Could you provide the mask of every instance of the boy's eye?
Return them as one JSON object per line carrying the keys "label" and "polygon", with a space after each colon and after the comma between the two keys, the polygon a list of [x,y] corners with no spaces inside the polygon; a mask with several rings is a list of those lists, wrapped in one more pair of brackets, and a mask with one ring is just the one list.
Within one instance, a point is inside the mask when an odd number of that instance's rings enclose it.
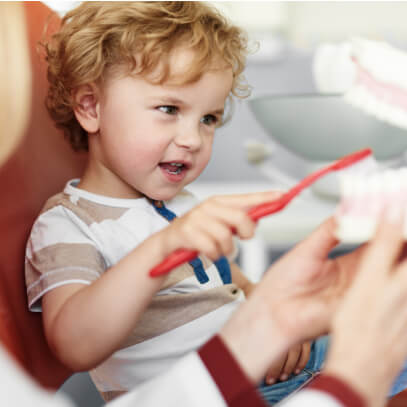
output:
{"label": "boy's eye", "polygon": [[217,117],[215,115],[209,114],[202,117],[201,122],[202,123],[209,126],[212,125],[217,125],[219,121]]}
{"label": "boy's eye", "polygon": [[163,106],[159,106],[157,109],[162,112],[170,115],[174,115],[178,112],[178,108],[175,106],[169,105],[165,105]]}

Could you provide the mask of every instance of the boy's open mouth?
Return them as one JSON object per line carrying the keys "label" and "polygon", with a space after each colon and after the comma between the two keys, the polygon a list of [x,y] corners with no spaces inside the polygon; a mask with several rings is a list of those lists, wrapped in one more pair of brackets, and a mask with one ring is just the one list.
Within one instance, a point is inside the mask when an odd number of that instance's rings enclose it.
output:
{"label": "boy's open mouth", "polygon": [[187,166],[185,164],[178,162],[172,162],[168,163],[160,163],[159,166],[166,171],[171,174],[175,175],[179,174],[185,169],[187,169]]}

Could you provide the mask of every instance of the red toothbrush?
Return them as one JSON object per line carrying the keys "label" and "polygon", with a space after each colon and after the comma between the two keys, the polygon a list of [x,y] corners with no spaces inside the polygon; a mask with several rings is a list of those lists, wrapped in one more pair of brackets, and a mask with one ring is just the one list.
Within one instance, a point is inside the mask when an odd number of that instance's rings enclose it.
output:
{"label": "red toothbrush", "polygon": [[[297,195],[304,189],[312,184],[324,175],[330,172],[343,169],[363,159],[368,157],[372,158],[372,150],[369,148],[361,150],[345,156],[331,164],[316,171],[306,177],[280,197],[279,199],[256,206],[249,210],[248,214],[252,220],[256,221],[265,216],[272,214],[281,210]],[[195,250],[179,249],[175,251],[159,264],[149,271],[150,276],[155,277],[163,275],[169,272],[174,268],[197,257],[200,254]],[[373,158],[371,164],[375,165]]]}

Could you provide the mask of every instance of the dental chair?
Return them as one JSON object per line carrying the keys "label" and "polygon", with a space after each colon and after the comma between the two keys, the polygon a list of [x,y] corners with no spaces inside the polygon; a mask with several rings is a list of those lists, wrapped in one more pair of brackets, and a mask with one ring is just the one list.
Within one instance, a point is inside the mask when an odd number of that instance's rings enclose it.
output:
{"label": "dental chair", "polygon": [[[2,188],[0,203],[0,341],[21,366],[38,382],[48,389],[56,390],[74,373],[57,361],[48,347],[42,329],[41,314],[28,312],[24,279],[24,258],[25,246],[33,222],[47,198],[61,190],[68,179],[76,177],[81,173],[85,163],[85,157],[73,152],[61,133],[54,126],[47,113],[44,102],[47,87],[45,63],[37,53],[37,44],[43,37],[44,27],[48,24],[48,32],[58,27],[58,19],[55,15],[50,21],[51,11],[41,2],[25,2],[33,80],[31,117],[24,137],[18,149],[0,170],[0,184]],[[388,407],[402,407],[407,405],[407,390],[389,401]]]}
{"label": "dental chair", "polygon": [[46,82],[46,68],[37,51],[37,42],[43,38],[44,27],[49,23],[49,30],[56,29],[60,20],[55,16],[48,22],[51,11],[40,2],[25,2],[25,7],[32,66],[32,109],[26,133],[19,147],[4,166],[0,170],[0,182],[2,189],[0,206],[0,340],[21,365],[42,385],[51,389],[57,389],[72,373],[55,359],[48,347],[42,329],[41,315],[28,312],[24,279],[24,259],[25,245],[33,222],[48,197],[61,190],[68,179],[79,175],[84,163],[83,157],[73,153],[61,134],[55,127],[48,116],[44,103],[47,86]]}

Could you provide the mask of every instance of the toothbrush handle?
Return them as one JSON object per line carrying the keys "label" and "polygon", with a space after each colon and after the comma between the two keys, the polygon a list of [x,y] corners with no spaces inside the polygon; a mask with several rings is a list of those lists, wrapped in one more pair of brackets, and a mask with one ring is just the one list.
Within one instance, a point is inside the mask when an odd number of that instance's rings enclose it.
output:
{"label": "toothbrush handle", "polygon": [[[177,249],[159,264],[149,271],[149,275],[152,277],[157,277],[166,274],[176,267],[195,258],[199,255],[198,251],[185,249]],[[248,213],[251,219],[255,221],[267,215],[277,212],[285,207],[289,200],[291,200],[286,198],[287,195],[283,195],[280,199],[253,207]],[[237,233],[234,229],[233,234]]]}
{"label": "toothbrush handle", "polygon": [[[335,162],[309,175],[292,188],[278,199],[274,201],[258,205],[249,210],[248,214],[252,220],[256,221],[265,216],[277,212],[282,209],[297,195],[305,188],[312,184],[321,177],[327,173],[345,168],[363,159],[372,155],[372,151],[369,147],[343,157]],[[150,276],[153,277],[159,276],[167,273],[177,266],[193,259],[200,254],[196,251],[184,249],[178,249],[171,254],[162,262],[154,268],[150,270]],[[235,234],[236,230],[231,230]]]}
{"label": "toothbrush handle", "polygon": [[198,251],[185,249],[178,249],[170,254],[166,259],[156,266],[150,270],[149,275],[152,277],[157,277],[166,274],[176,267],[184,263],[192,260],[199,255]]}
{"label": "toothbrush handle", "polygon": [[283,209],[290,201],[294,196],[291,196],[290,192],[288,192],[275,201],[269,202],[255,206],[248,211],[248,214],[251,219],[255,221],[259,220],[261,218],[279,211]]}

